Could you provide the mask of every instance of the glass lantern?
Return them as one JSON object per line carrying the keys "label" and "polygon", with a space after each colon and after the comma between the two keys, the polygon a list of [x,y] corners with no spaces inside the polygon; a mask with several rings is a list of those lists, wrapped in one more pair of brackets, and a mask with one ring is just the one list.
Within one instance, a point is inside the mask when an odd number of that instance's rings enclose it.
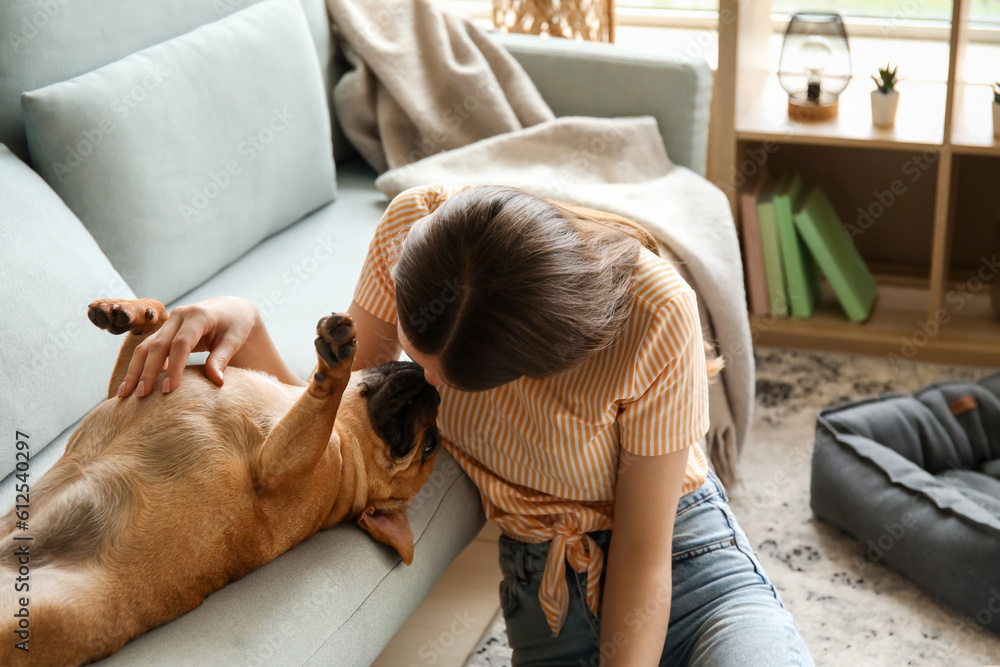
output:
{"label": "glass lantern", "polygon": [[793,15],[786,30],[780,56],[778,71],[779,83],[789,96],[788,109],[789,116],[795,120],[826,120],[837,116],[839,94],[846,88],[852,75],[849,43],[841,15],[830,12],[800,12]]}

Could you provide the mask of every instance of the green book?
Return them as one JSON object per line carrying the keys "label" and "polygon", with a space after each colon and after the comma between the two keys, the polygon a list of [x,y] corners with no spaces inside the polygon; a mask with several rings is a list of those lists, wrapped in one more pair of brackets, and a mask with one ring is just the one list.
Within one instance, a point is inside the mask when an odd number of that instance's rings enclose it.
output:
{"label": "green book", "polygon": [[840,219],[824,192],[819,187],[813,187],[806,197],[802,207],[794,216],[796,228],[827,279],[850,320],[855,323],[865,321],[870,315],[877,297],[877,284],[841,223]]}
{"label": "green book", "polygon": [[783,174],[769,183],[761,193],[757,202],[758,219],[763,250],[771,314],[776,317],[785,317],[789,316],[786,280],[774,202],[775,195],[784,191],[790,182],[787,174]]}
{"label": "green book", "polygon": [[802,206],[808,190],[801,176],[796,173],[785,190],[774,195],[773,200],[786,279],[789,304],[792,316],[796,318],[807,318],[811,316],[820,294],[820,273],[813,257],[795,226],[794,215]]}

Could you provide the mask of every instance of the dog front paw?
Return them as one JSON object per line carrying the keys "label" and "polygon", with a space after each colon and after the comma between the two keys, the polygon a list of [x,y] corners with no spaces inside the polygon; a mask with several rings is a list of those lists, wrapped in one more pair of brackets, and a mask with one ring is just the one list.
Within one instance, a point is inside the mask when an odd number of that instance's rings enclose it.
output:
{"label": "dog front paw", "polygon": [[348,314],[334,313],[321,319],[317,325],[317,337],[315,341],[315,346],[320,359],[331,369],[343,365],[349,370],[353,362],[353,358],[356,351],[356,330],[352,319]]}
{"label": "dog front paw", "polygon": [[100,329],[104,329],[115,335],[131,331],[139,335],[152,332],[159,328],[168,317],[166,310],[162,303],[153,299],[99,299],[90,303],[88,307],[88,317],[92,323]]}

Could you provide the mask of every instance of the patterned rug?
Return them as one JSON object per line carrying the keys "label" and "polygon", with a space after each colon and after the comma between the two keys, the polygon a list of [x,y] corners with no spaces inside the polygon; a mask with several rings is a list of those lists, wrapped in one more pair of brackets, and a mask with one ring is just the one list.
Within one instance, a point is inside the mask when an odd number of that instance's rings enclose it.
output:
{"label": "patterned rug", "polygon": [[[980,666],[1000,664],[1000,637],[965,621],[961,614],[927,596],[908,580],[880,564],[864,560],[865,546],[838,530],[815,519],[809,506],[809,480],[816,414],[821,407],[891,391],[911,392],[934,381],[952,379],[977,380],[998,369],[891,361],[887,358],[760,347],[756,349],[756,404],[752,430],[741,460],[742,486],[728,490],[732,508],[789,609],[794,614],[817,665],[849,665]],[[466,667],[508,667],[511,660],[502,616],[498,616],[467,660]]]}

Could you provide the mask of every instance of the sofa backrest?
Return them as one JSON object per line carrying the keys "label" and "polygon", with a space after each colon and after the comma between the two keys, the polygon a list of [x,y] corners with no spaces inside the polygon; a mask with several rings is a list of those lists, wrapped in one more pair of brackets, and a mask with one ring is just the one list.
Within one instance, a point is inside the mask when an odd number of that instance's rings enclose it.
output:
{"label": "sofa backrest", "polygon": [[[0,141],[23,160],[30,163],[25,134],[24,117],[20,100],[22,93],[71,78],[120,59],[139,50],[172,38],[257,3],[259,0],[21,0],[0,4],[0,79]],[[324,0],[300,0],[308,20],[329,101],[335,79],[335,50],[331,42],[328,18]],[[343,139],[335,132],[334,148],[336,155]]]}
{"label": "sofa backrest", "polygon": [[533,35],[494,33],[492,37],[507,49],[526,71],[556,116],[577,116],[616,117],[649,115],[655,118],[671,162],[705,176],[707,166],[708,134],[713,75],[709,65],[702,59],[673,54],[654,54],[631,51],[626,47],[603,43],[541,38]]}

